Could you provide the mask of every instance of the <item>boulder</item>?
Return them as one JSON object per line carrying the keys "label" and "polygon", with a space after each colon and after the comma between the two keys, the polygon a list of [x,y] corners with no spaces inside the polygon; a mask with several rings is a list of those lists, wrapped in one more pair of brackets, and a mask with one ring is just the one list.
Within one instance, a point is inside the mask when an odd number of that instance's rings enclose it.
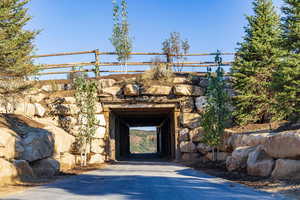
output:
{"label": "boulder", "polygon": [[75,117],[67,116],[59,116],[59,127],[63,128],[66,131],[71,132],[69,131],[73,128],[72,127],[76,126],[77,122],[77,119],[73,118]]}
{"label": "boulder", "polygon": [[183,77],[174,77],[173,82],[175,84],[182,84],[190,82],[188,79],[189,78]]}
{"label": "boulder", "polygon": [[279,133],[273,136],[268,138],[264,146],[264,149],[267,154],[274,158],[295,158],[300,157],[300,130],[296,130],[292,131],[287,131]]}
{"label": "boulder", "polygon": [[104,156],[100,154],[93,154],[92,156],[91,154],[90,160],[89,158],[88,164],[101,164],[105,162],[105,156]]}
{"label": "boulder", "polygon": [[197,113],[182,113],[181,116],[181,120],[180,118],[181,124],[183,127],[187,127],[193,129],[198,127],[201,126],[201,115]]}
{"label": "boulder", "polygon": [[189,139],[189,129],[187,128],[183,128],[185,129],[181,129],[179,132],[179,141],[189,141],[190,137]]}
{"label": "boulder", "polygon": [[205,96],[199,96],[201,97],[196,97],[195,100],[195,105],[198,112],[203,112],[205,108],[205,107],[207,104],[207,97]]}
{"label": "boulder", "polygon": [[21,137],[13,131],[10,129],[2,127],[0,127],[0,156],[9,160],[9,159],[18,158],[20,155],[24,150],[24,149],[21,143]]}
{"label": "boulder", "polygon": [[197,146],[198,153],[199,152],[203,154],[207,154],[207,153],[212,151],[212,148],[208,145],[203,143],[199,143]]}
{"label": "boulder", "polygon": [[99,122],[98,125],[101,126],[105,127],[106,126],[106,122],[104,114],[98,114],[97,113],[96,118],[98,121]]}
{"label": "boulder", "polygon": [[14,112],[15,114],[19,114],[29,116],[34,116],[36,112],[35,107],[33,104],[29,103],[17,103],[15,107],[15,111]]}
{"label": "boulder", "polygon": [[204,78],[199,81],[199,85],[203,88],[207,88],[209,84],[209,82],[207,78]]}
{"label": "boulder", "polygon": [[96,110],[95,108],[95,113],[101,113],[103,111],[103,107],[101,103],[97,103],[95,104]]}
{"label": "boulder", "polygon": [[121,89],[119,86],[112,86],[114,87],[110,87],[104,88],[102,89],[102,93],[107,94],[112,96],[116,96],[120,93]]}
{"label": "boulder", "polygon": [[238,170],[243,169],[247,167],[247,162],[249,154],[252,152],[257,148],[255,147],[246,146],[244,147],[239,147],[233,151],[231,156],[227,158],[226,163],[227,170],[230,171]]}
{"label": "boulder", "polygon": [[274,159],[267,155],[263,149],[263,147],[262,146],[258,146],[255,151],[251,152],[248,157],[247,164],[247,173],[250,175],[255,176],[268,177],[271,175],[274,165]]}
{"label": "boulder", "polygon": [[64,97],[64,103],[69,104],[76,104],[76,98],[74,97]]}
{"label": "boulder", "polygon": [[38,93],[38,94],[31,95],[29,96],[30,100],[30,102],[34,103],[38,103],[41,102],[45,97],[46,99],[46,95],[42,93]]}
{"label": "boulder", "polygon": [[265,132],[267,133],[261,133],[243,134],[232,134],[225,142],[227,146],[233,149],[236,149],[237,147],[248,146],[254,146],[261,145],[265,144],[269,137],[273,136],[275,134],[273,133]]}
{"label": "boulder", "polygon": [[76,164],[75,161],[75,156],[69,153],[63,153],[60,157],[59,161],[58,159],[60,166],[60,171],[66,172],[67,171],[74,168]]}
{"label": "boulder", "polygon": [[194,143],[190,142],[181,142],[180,145],[180,151],[183,153],[190,153],[197,152],[196,145]]}
{"label": "boulder", "polygon": [[190,131],[190,136],[192,141],[195,142],[201,142],[203,139],[204,131],[202,127],[198,127],[193,129]]}
{"label": "boulder", "polygon": [[69,152],[71,149],[72,145],[75,141],[75,137],[67,133],[67,132],[60,128],[55,126],[48,126],[44,128],[44,129],[50,132],[54,140],[54,153],[60,154],[61,153]]}
{"label": "boulder", "polygon": [[174,94],[178,96],[202,96],[204,93],[201,87],[196,86],[192,85],[188,85],[182,84],[180,85],[175,85],[174,88]]}
{"label": "boulder", "polygon": [[144,90],[143,94],[150,95],[169,95],[171,91],[172,88],[170,86],[154,85],[152,86],[151,86],[147,88],[145,88],[145,92]]}
{"label": "boulder", "polygon": [[46,111],[44,107],[40,104],[39,103],[35,103],[34,105],[35,109],[35,116],[42,117],[44,116]]}
{"label": "boulder", "polygon": [[91,152],[94,153],[99,154],[103,154],[105,151],[105,141],[102,139],[96,139],[94,138],[91,143]]}
{"label": "boulder", "polygon": [[44,159],[37,161],[36,161],[31,164],[33,171],[34,172],[36,176],[41,177],[51,177],[56,175],[59,173],[60,165],[58,161],[50,158],[46,158],[48,159]]}
{"label": "boulder", "polygon": [[100,88],[104,88],[111,87],[117,82],[113,79],[100,79],[99,81],[98,79],[98,84]]}
{"label": "boulder", "polygon": [[4,159],[0,158],[0,185],[11,184],[15,182],[18,175],[18,174],[17,170],[13,164],[9,162]]}
{"label": "boulder", "polygon": [[104,139],[106,131],[106,128],[102,127],[98,127],[94,136],[94,138],[103,139]]}
{"label": "boulder", "polygon": [[40,89],[45,92],[52,92],[53,90],[51,85],[43,85]]}
{"label": "boulder", "polygon": [[[32,129],[27,131],[22,141],[23,146],[24,150],[21,154],[20,159],[25,160],[30,162],[38,160],[49,157],[53,154],[54,150],[54,140],[52,134],[48,131],[44,129],[40,129],[36,128],[37,129]],[[62,143],[64,142],[66,141],[62,141]]]}
{"label": "boulder", "polygon": [[124,90],[124,95],[127,96],[138,96],[139,94],[139,86],[135,84],[128,84],[124,87],[123,92]]}
{"label": "boulder", "polygon": [[18,177],[20,177],[21,181],[29,181],[33,179],[34,177],[35,179],[35,175],[33,171],[33,170],[27,161],[23,160],[15,160],[14,159],[13,164],[17,170],[18,174]]}
{"label": "boulder", "polygon": [[197,153],[182,153],[181,158],[181,160],[186,161],[193,161],[199,158],[201,156]]}
{"label": "boulder", "polygon": [[69,115],[78,115],[79,111],[80,111],[78,107],[76,105],[72,104],[58,104],[54,106],[52,111],[53,113],[53,114],[66,116]]}
{"label": "boulder", "polygon": [[[214,158],[218,161],[226,161],[227,159],[230,155],[229,153],[225,152],[220,152],[216,153],[215,151],[215,154],[216,158]],[[209,160],[214,161],[213,154],[214,153],[210,152],[206,154],[205,157]]]}
{"label": "boulder", "polygon": [[277,159],[276,162],[275,167],[272,173],[272,178],[281,179],[289,179],[293,180],[300,179],[300,160],[281,159]]}
{"label": "boulder", "polygon": [[192,97],[185,97],[187,98],[182,101],[181,102],[181,111],[184,112],[193,112],[194,110],[194,106],[195,108],[194,103],[194,98]]}

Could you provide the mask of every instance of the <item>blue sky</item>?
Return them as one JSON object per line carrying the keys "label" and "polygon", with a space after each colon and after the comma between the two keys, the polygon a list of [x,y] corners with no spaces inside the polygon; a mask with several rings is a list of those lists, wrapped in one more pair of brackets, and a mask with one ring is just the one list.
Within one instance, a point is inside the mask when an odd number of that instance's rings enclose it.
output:
{"label": "blue sky", "polygon": [[[154,0],[128,0],[129,19],[131,36],[134,38],[133,51],[161,52],[161,44],[164,39],[168,37],[170,32],[176,31],[181,33],[182,37],[189,40],[191,46],[190,53],[215,52],[218,48],[224,52],[233,52],[237,46],[236,43],[242,40],[244,32],[243,28],[247,23],[245,19],[245,14],[252,15],[252,0]],[[31,29],[42,29],[41,33],[36,40],[37,54],[52,53],[71,51],[91,50],[99,48],[100,51],[114,51],[109,39],[112,31],[112,5],[111,0],[32,0],[29,6],[29,14],[33,16],[33,19],[27,27]],[[40,63],[56,63],[85,61],[89,61],[93,57],[85,56],[74,56],[72,57],[61,57],[39,60]],[[279,8],[282,4],[282,0],[274,0],[275,6]],[[111,60],[114,58],[105,57],[104,60]],[[205,61],[212,58],[201,58]],[[142,57],[131,59],[136,61]]]}

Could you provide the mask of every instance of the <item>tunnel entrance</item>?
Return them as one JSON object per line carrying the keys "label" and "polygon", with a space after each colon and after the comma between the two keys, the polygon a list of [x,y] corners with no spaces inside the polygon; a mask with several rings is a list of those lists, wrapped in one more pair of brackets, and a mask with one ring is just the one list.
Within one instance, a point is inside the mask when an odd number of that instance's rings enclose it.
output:
{"label": "tunnel entrance", "polygon": [[[124,108],[126,109],[118,108],[119,109],[113,108],[115,109],[110,109],[109,113],[110,141],[110,157],[114,160],[125,160],[138,158],[145,159],[161,158],[162,159],[175,159],[175,124],[174,109],[169,108],[163,109],[165,108]],[[155,127],[155,138],[151,137],[145,138],[145,142],[152,143],[154,138],[156,144],[153,152],[135,152],[133,148],[131,143],[133,142],[131,137],[133,130],[137,127]]]}

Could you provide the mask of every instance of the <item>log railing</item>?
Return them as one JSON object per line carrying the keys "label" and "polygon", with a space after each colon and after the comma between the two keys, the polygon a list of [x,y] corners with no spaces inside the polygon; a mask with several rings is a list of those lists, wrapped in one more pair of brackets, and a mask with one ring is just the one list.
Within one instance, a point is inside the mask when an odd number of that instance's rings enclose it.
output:
{"label": "log railing", "polygon": [[[81,72],[93,72],[96,76],[100,76],[101,73],[140,73],[146,71],[144,66],[148,66],[158,64],[158,62],[126,62],[126,66],[137,66],[138,69],[132,70],[118,70],[110,68],[108,69],[103,69],[104,67],[108,67],[121,66],[125,63],[117,62],[101,62],[100,56],[102,60],[104,55],[118,55],[114,52],[100,52],[98,49],[90,51],[68,52],[51,54],[36,55],[31,57],[35,59],[49,57],[80,55],[89,54],[94,55],[94,60],[90,62],[77,62],[57,64],[41,64],[39,72],[36,74],[37,76],[46,75],[65,74],[69,74]],[[170,62],[160,62],[166,64],[172,67],[189,68],[194,68],[212,67],[217,66],[217,63],[208,61],[194,62],[189,61],[183,62],[171,62],[173,56],[174,57],[180,57],[178,56],[189,58],[187,57],[206,56],[214,56],[218,53],[197,53],[180,55],[176,55],[152,52],[148,53],[136,52],[130,52],[132,56],[136,55],[151,56],[164,56],[167,58],[165,60]],[[234,56],[234,53],[221,53],[221,56]],[[221,63],[224,66],[229,66],[233,63],[229,61]],[[89,66],[91,67],[89,69],[85,69],[85,67]],[[81,69],[75,69],[79,67]],[[184,72],[189,72],[187,71],[181,71]]]}

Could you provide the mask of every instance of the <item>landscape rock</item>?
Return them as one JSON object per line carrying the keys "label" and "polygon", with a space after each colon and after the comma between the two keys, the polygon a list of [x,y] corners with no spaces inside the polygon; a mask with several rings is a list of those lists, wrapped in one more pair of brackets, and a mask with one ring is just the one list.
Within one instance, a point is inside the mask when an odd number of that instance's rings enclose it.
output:
{"label": "landscape rock", "polygon": [[64,103],[69,104],[76,104],[76,98],[74,97],[64,97]]}
{"label": "landscape rock", "polygon": [[20,157],[20,155],[24,150],[24,149],[21,143],[21,137],[16,133],[10,129],[2,127],[0,127],[0,157],[8,159],[8,160],[11,159]]}
{"label": "landscape rock", "polygon": [[274,165],[274,159],[267,155],[263,149],[263,147],[262,146],[258,146],[255,151],[251,152],[248,157],[247,164],[247,173],[250,175],[255,176],[268,177],[271,175]]}
{"label": "landscape rock", "polygon": [[0,158],[0,185],[11,184],[15,182],[17,178],[18,174],[17,170],[13,164],[9,162],[4,159]]}
{"label": "landscape rock", "polygon": [[194,101],[193,97],[186,97],[186,98],[183,102],[182,100],[181,107],[181,111],[184,112],[193,112],[195,107]]}
{"label": "landscape rock", "polygon": [[60,165],[58,161],[50,158],[46,158],[48,159],[44,159],[37,161],[33,162],[31,166],[32,166],[33,171],[36,176],[41,177],[51,177],[59,173]]}
{"label": "landscape rock", "polygon": [[139,94],[139,86],[135,84],[128,84],[124,87],[123,92],[124,90],[124,95],[127,96],[138,96]]}
{"label": "landscape rock", "polygon": [[189,139],[189,129],[187,128],[183,128],[185,129],[181,129],[179,132],[179,141],[189,141],[190,137]]}
{"label": "landscape rock", "polygon": [[183,127],[187,127],[192,129],[201,126],[201,115],[197,113],[182,113],[181,116],[181,123]]}
{"label": "landscape rock", "polygon": [[300,179],[300,160],[282,159],[278,159],[277,161],[276,159],[275,167],[272,173],[272,178],[281,179],[287,179],[296,180]]}
{"label": "landscape rock", "polygon": [[44,129],[31,129],[26,134],[22,141],[23,146],[24,150],[21,154],[20,159],[25,160],[31,162],[33,161],[38,160],[49,157],[53,154],[54,150],[54,141],[53,137],[51,133]]}
{"label": "landscape rock", "polygon": [[171,91],[172,88],[170,86],[154,85],[152,86],[151,86],[145,89],[145,92],[144,90],[143,94],[150,95],[169,95]]}
{"label": "landscape rock", "polygon": [[199,127],[192,129],[189,134],[190,134],[190,137],[193,142],[201,142],[203,139],[204,131],[202,127]]}
{"label": "landscape rock", "polygon": [[111,87],[117,82],[113,79],[102,79],[98,80],[98,81],[100,88],[104,88]]}
{"label": "landscape rock", "polygon": [[182,153],[181,158],[181,160],[186,161],[193,161],[199,158],[201,156],[197,153]]}
{"label": "landscape rock", "polygon": [[198,153],[199,152],[203,154],[207,154],[207,153],[212,151],[212,148],[208,145],[203,143],[199,143],[197,146]]}
{"label": "landscape rock", "polygon": [[243,134],[233,134],[227,139],[226,144],[229,147],[233,149],[236,149],[237,147],[248,146],[254,146],[261,145],[265,144],[269,137],[273,136],[274,134],[275,133],[264,132],[266,133],[261,133]]}
{"label": "landscape rock", "polygon": [[121,89],[119,86],[112,86],[114,87],[110,87],[104,88],[102,89],[102,93],[111,95],[112,96],[116,96],[120,93]]}
{"label": "landscape rock", "polygon": [[198,112],[203,112],[205,108],[205,107],[207,104],[207,97],[205,96],[199,96],[201,97],[196,97],[195,100],[195,105]]}
{"label": "landscape rock", "polygon": [[89,159],[88,164],[101,164],[105,162],[105,156],[104,156],[100,154],[93,154],[92,156],[91,154],[90,161]]}
{"label": "landscape rock", "polygon": [[52,92],[53,90],[52,91],[52,86],[50,85],[43,85],[40,89],[45,92]]}
{"label": "landscape rock", "polygon": [[244,147],[239,147],[235,149],[232,153],[231,157],[228,157],[226,161],[226,166],[228,171],[231,171],[243,169],[247,167],[247,162],[249,154],[255,150],[257,148],[255,147],[246,146]]}
{"label": "landscape rock", "polygon": [[31,102],[34,103],[38,103],[42,101],[42,100],[46,98],[46,95],[42,93],[36,93],[38,94],[30,95],[29,97]]}
{"label": "landscape rock", "polygon": [[98,125],[101,126],[105,127],[106,126],[106,122],[104,114],[97,114],[96,117],[97,121],[99,122]]}
{"label": "landscape rock", "polygon": [[267,154],[274,158],[295,158],[300,157],[300,130],[292,130],[294,131],[289,131],[281,132],[271,137],[269,137],[264,146],[264,149]]}
{"label": "landscape rock", "polygon": [[104,146],[105,148],[105,141],[102,139],[93,139],[91,143],[91,152],[94,153],[99,154],[103,154],[105,151]]}
{"label": "landscape rock", "polygon": [[36,112],[35,107],[33,104],[29,103],[17,103],[15,107],[15,111],[14,112],[15,114],[19,114],[27,116],[34,116]]}
{"label": "landscape rock", "polygon": [[43,117],[45,114],[46,110],[41,104],[37,103],[34,104],[35,110],[35,115],[41,117]]}
{"label": "landscape rock", "polygon": [[107,128],[102,127],[98,127],[94,136],[94,138],[103,139],[105,137],[106,129]]}
{"label": "landscape rock", "polygon": [[16,169],[17,169],[18,177],[20,177],[21,181],[33,180],[31,179],[35,178],[35,175],[33,171],[33,170],[27,161],[23,160],[14,160],[13,163]]}
{"label": "landscape rock", "polygon": [[66,172],[67,171],[74,168],[76,164],[75,161],[75,156],[69,153],[63,153],[60,157],[59,161],[60,167],[60,171]]}
{"label": "landscape rock", "polygon": [[[218,161],[226,161],[227,159],[230,155],[229,153],[225,152],[217,152],[219,153],[215,153],[216,159]],[[206,158],[212,161],[214,161],[213,154],[212,152],[208,152],[205,156]]]}
{"label": "landscape rock", "polygon": [[180,85],[175,85],[174,88],[174,94],[178,96],[202,96],[204,93],[201,87],[196,86],[192,85],[188,85],[182,84]]}
{"label": "landscape rock", "polygon": [[184,141],[180,143],[180,151],[183,153],[190,153],[197,152],[196,145],[194,143],[190,142],[184,142]]}

